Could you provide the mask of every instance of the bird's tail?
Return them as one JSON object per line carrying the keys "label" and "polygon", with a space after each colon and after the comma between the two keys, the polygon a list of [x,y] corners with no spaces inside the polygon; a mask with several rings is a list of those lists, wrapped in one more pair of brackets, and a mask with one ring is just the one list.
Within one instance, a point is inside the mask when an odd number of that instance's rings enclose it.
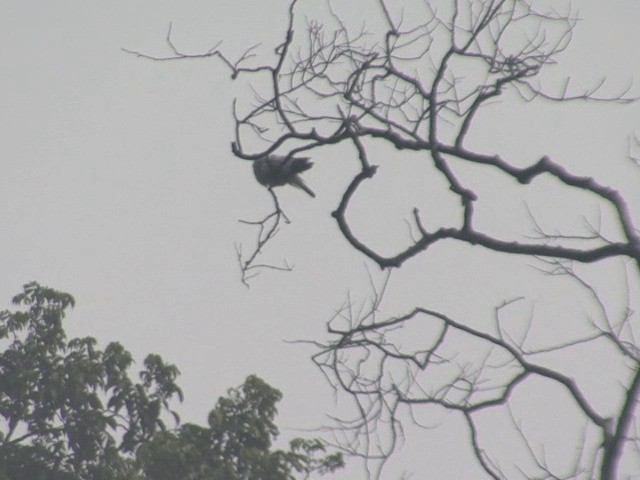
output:
{"label": "bird's tail", "polygon": [[315,198],[315,194],[305,183],[298,175],[295,175],[292,179],[290,183],[292,185],[303,190],[304,191],[313,198]]}
{"label": "bird's tail", "polygon": [[313,166],[313,162],[310,161],[310,157],[291,157],[287,164],[288,171],[294,174],[300,173],[309,169]]}

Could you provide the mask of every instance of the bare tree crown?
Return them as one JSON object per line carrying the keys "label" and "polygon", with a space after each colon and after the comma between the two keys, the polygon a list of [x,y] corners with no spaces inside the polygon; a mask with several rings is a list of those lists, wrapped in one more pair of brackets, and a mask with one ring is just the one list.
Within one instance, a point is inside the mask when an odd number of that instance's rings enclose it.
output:
{"label": "bare tree crown", "polygon": [[[167,40],[174,54],[163,59],[218,57],[230,70],[233,78],[246,75],[255,80],[254,99],[241,107],[234,103],[235,137],[231,149],[238,158],[253,161],[256,180],[268,187],[297,183],[299,173],[311,167],[308,160],[323,148],[343,144],[346,158],[356,166],[332,214],[346,243],[383,269],[398,268],[416,256],[428,253],[435,245],[456,242],[504,254],[538,258],[546,275],[568,277],[599,307],[585,322],[586,333],[566,342],[550,342],[545,347],[530,348],[527,343],[528,326],[516,337],[501,322],[503,311],[521,300],[511,298],[498,307],[485,329],[472,328],[465,321],[422,306],[382,320],[377,317],[385,286],[375,289],[370,310],[354,315],[350,301],[329,324],[330,341],[314,342],[320,349],[314,360],[336,388],[351,395],[359,409],[356,419],[343,422],[340,444],[347,452],[370,459],[388,459],[401,435],[403,412],[435,406],[460,415],[466,426],[471,452],[481,470],[492,479],[511,478],[511,473],[484,448],[477,415],[495,408],[510,411],[509,400],[521,385],[540,378],[561,389],[584,420],[584,444],[567,470],[558,472],[530,440],[513,414],[512,429],[525,446],[530,460],[519,468],[520,478],[586,478],[615,479],[624,454],[636,455],[640,449],[635,411],[640,394],[640,349],[635,334],[637,320],[628,304],[621,318],[611,318],[597,289],[582,277],[577,266],[617,258],[632,266],[624,271],[636,279],[640,265],[640,235],[627,200],[619,191],[590,177],[577,175],[547,154],[528,165],[492,152],[479,151],[467,141],[484,107],[497,100],[569,102],[580,101],[626,103],[634,100],[627,91],[609,92],[604,80],[583,91],[573,90],[568,79],[560,85],[544,76],[569,45],[578,22],[571,2],[537,2],[522,0],[468,0],[401,2],[378,0],[367,27],[337,10],[338,4],[328,1],[323,22],[305,14],[308,2],[292,0],[283,39],[268,62],[257,63],[250,50],[233,62],[216,46],[204,54],[188,55],[177,50],[169,33]],[[418,207],[410,215],[412,235],[396,251],[384,251],[358,231],[346,215],[363,188],[378,172],[370,159],[373,143],[382,141],[399,151],[421,155],[432,174],[441,178],[459,203],[456,215],[447,226],[427,225]],[[567,234],[545,231],[532,213],[528,219],[537,235],[506,238],[478,226],[479,193],[461,176],[459,166],[492,171],[524,188],[543,177],[552,178],[567,191],[584,193],[613,211],[620,234],[616,240],[607,239],[597,227],[588,222],[582,232]],[[620,405],[603,414],[572,376],[538,361],[540,355],[604,341],[629,369]],[[259,230],[256,247],[246,256],[238,252],[245,281],[262,268],[290,269],[259,264],[256,260],[287,218],[272,188],[273,212],[255,224]],[[395,332],[427,323],[433,327],[422,348],[412,351],[392,339]],[[463,363],[451,346],[464,337],[487,354],[477,363]],[[624,279],[631,290],[635,281]]]}

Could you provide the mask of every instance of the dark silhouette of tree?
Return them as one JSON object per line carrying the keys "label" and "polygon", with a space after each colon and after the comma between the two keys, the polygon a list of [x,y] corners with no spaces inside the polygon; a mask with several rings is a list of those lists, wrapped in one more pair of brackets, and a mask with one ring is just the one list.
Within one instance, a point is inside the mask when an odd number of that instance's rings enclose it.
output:
{"label": "dark silhouette of tree", "polygon": [[10,479],[67,478],[131,478],[132,464],[124,454],[133,453],[140,443],[146,441],[159,429],[165,428],[161,415],[163,411],[175,414],[169,410],[169,402],[175,396],[182,397],[181,389],[174,383],[179,371],[175,366],[167,364],[157,355],[146,356],[139,383],[132,380],[128,372],[133,362],[132,355],[117,342],[110,343],[103,351],[97,348],[95,339],[90,337],[67,339],[62,323],[67,309],[75,304],[73,296],[32,282],[24,286],[24,292],[14,297],[13,303],[25,308],[14,312],[6,311],[0,312],[0,336],[3,346],[0,356],[0,415],[5,422],[0,441],[0,472]]}
{"label": "dark silhouette of tree", "polygon": [[15,480],[76,480],[243,479],[293,480],[295,472],[304,475],[331,472],[343,466],[341,453],[325,455],[326,445],[317,439],[293,439],[290,451],[272,450],[272,442],[279,432],[274,420],[282,394],[256,376],[249,376],[240,389],[230,389],[228,397],[221,398],[210,414],[208,428],[188,423],[169,431],[162,418],[163,413],[170,413],[178,423],[178,415],[168,407],[171,399],[182,394],[175,382],[179,372],[175,366],[167,364],[157,355],[147,355],[137,384],[128,374],[133,362],[131,354],[115,341],[101,351],[92,337],[67,339],[62,323],[67,309],[75,304],[73,296],[33,283],[25,285],[24,292],[13,298],[15,304],[25,306],[25,310],[0,312],[0,415],[5,423],[0,430],[0,478]]}
{"label": "dark silhouette of tree", "polygon": [[342,457],[339,453],[316,458],[316,454],[324,454],[325,444],[318,440],[293,439],[289,451],[271,449],[273,440],[278,434],[278,429],[273,421],[276,414],[276,404],[282,397],[281,393],[255,376],[249,376],[240,388],[230,389],[227,397],[220,398],[216,406],[208,415],[208,428],[186,423],[174,432],[161,432],[139,449],[138,458],[149,480],[172,480],[178,478],[217,480],[294,480],[296,473],[303,474],[306,479],[312,472],[322,474],[334,471],[343,466]]}
{"label": "dark silhouette of tree", "polygon": [[[451,242],[500,254],[530,258],[549,276],[567,276],[595,307],[585,317],[580,334],[567,341],[555,342],[550,331],[545,346],[528,346],[530,319],[522,322],[518,335],[503,324],[502,315],[520,299],[507,299],[481,329],[465,321],[423,306],[386,318],[378,318],[384,288],[376,289],[368,312],[354,315],[350,301],[329,324],[330,341],[317,343],[321,351],[313,358],[336,388],[351,395],[359,408],[357,418],[342,422],[341,446],[349,453],[383,461],[392,454],[410,413],[420,408],[436,407],[459,414],[467,426],[467,441],[479,467],[492,479],[508,478],[513,474],[485,448],[477,417],[493,408],[510,412],[510,399],[523,385],[540,378],[560,388],[584,419],[584,446],[564,471],[557,471],[512,415],[512,437],[523,443],[529,460],[516,467],[523,478],[622,478],[618,472],[625,456],[638,457],[636,409],[640,394],[640,348],[635,335],[636,322],[629,297],[620,318],[611,316],[599,291],[581,274],[584,266],[614,258],[625,262],[627,289],[636,293],[640,255],[640,237],[629,202],[620,191],[591,177],[579,175],[547,154],[532,163],[477,149],[468,140],[485,107],[492,102],[589,102],[628,103],[634,100],[627,91],[609,92],[604,80],[580,92],[543,76],[567,48],[578,25],[570,2],[554,6],[522,0],[392,2],[380,0],[369,10],[368,29],[350,24],[327,2],[325,23],[315,19],[306,2],[292,0],[282,43],[275,47],[273,57],[260,63],[251,49],[234,62],[218,46],[202,54],[185,54],[176,47],[170,31],[166,39],[173,53],[165,58],[130,52],[153,60],[217,57],[230,69],[232,78],[249,77],[255,92],[254,104],[241,110],[234,102],[236,137],[231,146],[236,157],[253,162],[272,154],[310,156],[324,148],[342,144],[345,158],[357,160],[358,168],[349,178],[332,215],[344,239],[353,249],[384,269],[398,269],[410,260]],[[381,142],[404,154],[419,155],[457,200],[458,210],[443,226],[427,222],[417,207],[410,214],[411,236],[392,252],[376,246],[376,237],[362,235],[348,214],[378,170],[371,159]],[[612,214],[616,233],[610,239],[595,222],[586,221],[582,231],[546,230],[531,211],[519,235],[511,239],[487,229],[478,212],[483,200],[467,172],[485,172],[510,181],[524,191],[541,182],[550,180],[569,194],[578,192]],[[612,395],[608,407],[596,406],[579,382],[564,372],[562,362],[548,366],[545,355],[603,343],[611,347],[605,362],[622,362],[628,369],[622,396]],[[260,228],[256,246],[248,256],[239,255],[245,281],[262,268],[281,268],[255,261],[286,220],[275,190],[271,189],[274,211],[256,223]],[[401,327],[405,333],[426,323],[433,327],[418,350],[407,350],[395,334]],[[459,361],[461,339],[485,355],[474,363]],[[496,209],[495,220],[520,225],[524,222]],[[378,233],[384,236],[386,225],[380,221]]]}

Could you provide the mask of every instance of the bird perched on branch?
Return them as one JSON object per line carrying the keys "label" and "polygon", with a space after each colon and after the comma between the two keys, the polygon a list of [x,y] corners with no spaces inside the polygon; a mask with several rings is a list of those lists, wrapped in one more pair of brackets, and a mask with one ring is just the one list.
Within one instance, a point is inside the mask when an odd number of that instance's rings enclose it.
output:
{"label": "bird perched on branch", "polygon": [[315,194],[303,181],[299,174],[311,168],[313,164],[308,157],[295,157],[291,155],[286,156],[268,155],[253,161],[253,166],[254,174],[258,182],[263,185],[269,187],[274,187],[288,184],[304,190],[309,195],[315,198]]}

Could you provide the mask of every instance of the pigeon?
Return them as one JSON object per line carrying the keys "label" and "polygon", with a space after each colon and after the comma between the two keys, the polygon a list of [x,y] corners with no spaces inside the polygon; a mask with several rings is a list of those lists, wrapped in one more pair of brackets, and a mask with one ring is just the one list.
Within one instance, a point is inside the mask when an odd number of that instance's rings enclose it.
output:
{"label": "pigeon", "polygon": [[290,155],[286,156],[268,155],[253,161],[253,166],[254,174],[258,182],[267,187],[274,187],[288,184],[304,190],[309,195],[315,198],[315,194],[303,181],[299,174],[311,168],[313,164],[308,157],[294,157]]}

